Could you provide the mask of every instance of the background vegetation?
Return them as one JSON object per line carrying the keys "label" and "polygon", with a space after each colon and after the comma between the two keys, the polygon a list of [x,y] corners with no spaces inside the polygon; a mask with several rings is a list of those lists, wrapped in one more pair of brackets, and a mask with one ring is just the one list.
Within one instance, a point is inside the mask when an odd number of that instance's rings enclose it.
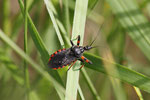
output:
{"label": "background vegetation", "polygon": [[[134,100],[149,100],[150,96],[150,54],[150,21],[150,4],[149,0],[75,0],[21,0],[0,0],[0,99],[3,100],[62,100]],[[85,46],[90,44],[95,38],[97,38],[93,45],[94,46],[99,46],[83,54],[94,63],[92,65],[86,64],[84,68],[80,71],[77,69],[81,66],[78,61],[72,69],[67,72],[68,66],[64,68],[56,70],[49,69],[47,65],[50,53],[51,54],[59,49],[65,48],[69,48],[70,44],[69,40],[72,39],[76,44],[76,38],[79,34],[81,37],[81,45]]]}

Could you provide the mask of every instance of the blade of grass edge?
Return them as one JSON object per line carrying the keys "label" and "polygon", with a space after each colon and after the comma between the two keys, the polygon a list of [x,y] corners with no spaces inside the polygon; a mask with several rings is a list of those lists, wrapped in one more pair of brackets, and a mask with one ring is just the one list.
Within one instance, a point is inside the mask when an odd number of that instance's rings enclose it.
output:
{"label": "blade of grass edge", "polygon": [[[105,74],[119,79],[123,82],[125,82],[132,85],[137,87],[149,93],[150,93],[150,78],[145,75],[142,74],[127,68],[127,67],[121,65],[113,62],[107,61],[109,60],[104,59],[101,57],[93,55],[93,54],[86,53],[84,54],[87,58],[92,59],[90,60],[94,63],[92,65],[88,64],[85,64],[85,66],[91,69],[101,72]],[[107,73],[102,62],[103,61],[105,61],[115,66],[116,66],[117,72],[118,72],[117,74],[112,71],[111,73]]]}
{"label": "blade of grass edge", "polygon": [[69,37],[71,35],[69,34],[70,32],[70,24],[69,11],[69,1],[71,0],[64,0],[65,6],[65,19],[66,29]]}
{"label": "blade of grass edge", "polygon": [[58,27],[57,24],[56,20],[53,13],[51,9],[51,8],[50,4],[49,6],[50,2],[49,0],[44,0],[44,2],[48,11],[49,15],[51,18],[52,23],[53,23],[55,29],[59,40],[62,47],[63,49],[65,45],[64,46],[64,42],[61,35]]}
{"label": "blade of grass edge", "polygon": [[[110,5],[112,8],[113,13],[118,17],[118,19],[123,27],[127,29],[129,35],[133,40],[139,47],[148,59],[150,59],[149,53],[150,49],[149,46],[150,48],[149,44],[150,46],[150,41],[148,37],[149,37],[147,33],[150,31],[150,26],[146,23],[148,23],[147,19],[144,17],[139,8],[136,2],[135,0],[135,2],[131,0],[121,1],[123,0],[114,1],[112,2],[111,0],[107,0]],[[137,93],[137,88],[134,87],[135,90],[140,99],[143,99],[141,94],[139,90]],[[133,14],[131,13],[135,13],[136,11],[136,14]],[[144,28],[142,27],[143,25],[144,27]],[[140,36],[140,40],[139,38]],[[138,38],[138,42],[137,40]],[[123,15],[125,16],[122,16]]]}
{"label": "blade of grass edge", "polygon": [[[117,79],[109,76],[107,77],[109,78],[113,89],[113,93],[116,100],[127,100],[127,98],[125,97],[127,97],[123,88],[121,87],[123,87],[120,81],[120,80]],[[112,62],[115,62],[114,57],[111,50],[110,49],[106,41],[104,36],[103,35],[102,33],[101,37],[101,41],[105,41],[102,43],[104,44],[106,48],[101,48],[101,55],[103,59],[106,59]],[[105,69],[107,73],[108,74],[112,72],[113,70],[113,73],[117,74],[118,72],[118,71],[114,65],[109,63],[104,60],[103,61],[103,62]]]}
{"label": "blade of grass edge", "polygon": [[[24,13],[25,11],[24,16],[24,51],[27,55],[27,37],[28,25],[26,24],[28,24],[27,20],[28,22],[27,17],[28,10],[27,5],[27,1],[29,0],[24,0]],[[24,82],[25,86],[26,90],[25,88],[26,92],[26,99],[29,100],[30,100],[30,94],[29,96],[30,92],[30,86],[29,77],[28,66],[26,60],[24,60],[24,79],[25,81]]]}
{"label": "blade of grass edge", "polygon": [[78,86],[78,90],[81,100],[85,100],[85,99],[80,86]]}
{"label": "blade of grass edge", "polygon": [[3,15],[2,26],[3,31],[9,36],[10,36],[11,30],[11,23],[9,22],[11,22],[9,17],[10,15],[10,5],[9,0],[5,0],[1,3],[4,3],[2,4],[3,8],[2,6],[3,10],[2,8],[3,12],[2,10],[3,14],[1,15]]}
{"label": "blade of grass edge", "polygon": [[[141,50],[149,60],[150,58],[149,52],[150,50],[150,39],[148,37],[150,36],[147,34],[150,30],[150,26],[148,21],[141,12],[139,8],[138,7],[136,2],[133,2],[133,0],[128,0],[124,1],[120,0],[111,1],[113,0],[108,0],[106,1],[110,4],[110,8],[111,7],[113,12],[117,17],[122,26],[124,27],[129,35]],[[132,13],[135,13],[136,11],[136,15]],[[138,42],[137,40],[138,38]]]}
{"label": "blade of grass edge", "polygon": [[20,49],[15,43],[10,40],[10,38],[9,38],[3,33],[1,29],[0,30],[0,38],[11,47],[14,51],[28,62],[33,68],[45,78],[50,82],[52,82],[55,87],[57,87],[58,91],[62,94],[66,93],[65,92],[65,89],[64,88],[58,81],[48,74],[48,72],[43,69],[37,64],[27,55],[23,52],[24,51]]}
{"label": "blade of grass edge", "polygon": [[95,99],[96,100],[101,100],[101,99],[93,85],[89,77],[88,76],[88,75],[85,69],[83,67],[81,71],[81,72],[87,83]]}
{"label": "blade of grass edge", "polygon": [[[145,41],[146,43],[147,41],[147,43],[150,47],[150,41],[147,35],[145,35],[145,31],[147,33],[145,30],[144,28],[144,30],[140,29],[142,28],[138,26],[142,17],[144,23],[144,20],[146,23],[146,18],[145,21],[143,16],[137,17],[139,16],[129,16],[131,21],[135,24],[138,29],[140,34]],[[136,3],[131,2],[133,1],[129,2],[128,1],[128,0],[124,2],[122,2],[121,0],[120,5],[123,5],[121,6],[125,9],[123,10],[130,11],[132,9],[137,9],[138,7],[137,8]],[[140,92],[139,88],[133,86],[134,89],[138,96],[140,100],[143,100],[143,97],[141,91]],[[137,19],[139,19],[138,21],[137,23]],[[131,4],[132,7],[130,7]]]}
{"label": "blade of grass edge", "polygon": [[[29,15],[28,13],[27,18],[28,16],[28,21],[30,33],[33,40],[35,44],[35,45],[40,53],[41,55],[42,60],[44,64],[46,67],[46,68],[50,75],[51,75],[63,86],[64,86],[62,81],[57,71],[55,70],[50,69],[47,67],[47,63],[49,58],[49,55],[43,42],[35,26],[32,21],[32,20]],[[23,14],[24,14],[24,10],[22,9],[24,9],[23,2],[20,0],[18,0],[22,13]],[[56,86],[55,88],[56,90],[60,97],[60,98],[64,98],[63,94],[59,92],[59,89],[58,91]]]}
{"label": "blade of grass edge", "polygon": [[133,87],[135,90],[140,100],[144,100],[141,92],[140,89],[134,86]]}
{"label": "blade of grass edge", "polygon": [[[28,18],[29,30],[31,31],[30,34],[35,44],[35,45],[40,53],[42,58],[42,60],[46,67],[47,69],[47,64],[49,57],[49,55],[43,42],[35,26],[32,21],[32,20],[28,14]],[[57,71],[55,71],[50,69],[47,71],[50,71],[50,73],[54,78],[55,76],[55,79],[63,85],[63,83]],[[24,7],[23,6],[23,2],[20,0],[19,1],[20,7],[22,11],[23,14],[23,11]]]}
{"label": "blade of grass edge", "polygon": [[[81,37],[81,45],[83,44],[84,30],[85,26],[86,16],[87,10],[88,0],[76,0],[76,2],[74,16],[73,28],[72,35],[72,39],[75,39],[79,34]],[[80,63],[78,62],[73,66],[74,67],[70,69],[67,74],[67,78],[66,91],[65,100],[76,100],[77,98],[77,89],[79,85],[78,83],[79,79],[79,70],[75,70],[73,69],[78,69],[80,67]]]}
{"label": "blade of grass edge", "polygon": [[[133,87],[136,93],[140,100],[144,100],[141,92],[139,88],[134,86]],[[129,67],[127,68],[131,69],[133,68]],[[130,66],[129,63],[128,66]]]}

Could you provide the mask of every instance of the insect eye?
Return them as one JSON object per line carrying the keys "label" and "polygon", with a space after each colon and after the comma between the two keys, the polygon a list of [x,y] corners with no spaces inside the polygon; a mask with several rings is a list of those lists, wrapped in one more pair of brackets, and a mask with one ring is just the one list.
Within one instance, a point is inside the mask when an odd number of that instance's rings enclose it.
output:
{"label": "insect eye", "polygon": [[83,53],[84,51],[83,47],[82,49],[79,50]]}
{"label": "insect eye", "polygon": [[76,53],[77,53],[78,55],[82,53],[78,50]]}
{"label": "insect eye", "polygon": [[74,51],[76,55],[80,55],[81,53],[80,49],[79,48],[75,48]]}
{"label": "insect eye", "polygon": [[84,52],[83,48],[82,50],[81,48],[81,52]]}

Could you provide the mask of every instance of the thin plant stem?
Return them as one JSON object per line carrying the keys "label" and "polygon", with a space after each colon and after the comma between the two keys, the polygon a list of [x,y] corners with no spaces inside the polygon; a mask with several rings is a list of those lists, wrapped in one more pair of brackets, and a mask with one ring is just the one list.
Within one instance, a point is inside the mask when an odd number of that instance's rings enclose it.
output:
{"label": "thin plant stem", "polygon": [[85,69],[83,68],[81,71],[81,72],[87,83],[92,93],[95,98],[95,100],[101,100],[101,99],[96,90],[94,86],[87,73]]}
{"label": "thin plant stem", "polygon": [[[27,15],[28,11],[27,4],[27,0],[24,0],[24,13],[25,11],[24,16],[24,51],[27,55],[27,36],[28,26],[27,23],[28,25]],[[24,60],[24,74],[25,84],[26,92],[26,96],[27,100],[29,100],[29,94],[30,90],[29,77],[28,66],[26,60]]]}
{"label": "thin plant stem", "polygon": [[11,27],[10,23],[11,25],[9,18],[10,10],[10,6],[9,2],[10,4],[9,0],[3,0],[3,23],[1,24],[3,24],[2,28],[3,26],[3,31],[9,36],[11,32],[11,28],[10,25]]}
{"label": "thin plant stem", "polygon": [[141,92],[140,89],[134,86],[133,87],[138,96],[140,100],[144,100]]}
{"label": "thin plant stem", "polygon": [[65,18],[66,23],[65,21],[66,25],[66,29],[69,37],[70,29],[70,24],[69,11],[69,5],[68,4],[69,0],[65,0],[65,5],[66,3],[65,8],[65,16],[66,20]]}

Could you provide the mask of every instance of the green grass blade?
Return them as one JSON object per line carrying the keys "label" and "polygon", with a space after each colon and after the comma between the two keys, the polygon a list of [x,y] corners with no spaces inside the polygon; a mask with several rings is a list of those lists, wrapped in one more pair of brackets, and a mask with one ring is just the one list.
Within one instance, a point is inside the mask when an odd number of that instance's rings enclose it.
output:
{"label": "green grass blade", "polygon": [[[83,43],[84,31],[86,18],[86,14],[87,10],[88,0],[76,0],[76,4],[74,17],[73,28],[72,35],[72,39],[78,38],[77,37],[79,34],[81,37],[81,46]],[[73,69],[79,69],[80,66],[79,62],[77,62],[74,67],[69,70],[67,76],[66,92],[66,95],[65,100],[76,100],[77,98],[77,90],[79,83],[78,85],[79,75],[79,70],[74,71],[76,70]]]}
{"label": "green grass blade", "polygon": [[[113,12],[117,17],[123,27],[127,30],[129,35],[133,40],[139,47],[148,59],[150,60],[149,52],[150,50],[150,39],[148,34],[147,34],[150,30],[150,24],[147,23],[149,23],[142,13],[141,12],[136,2],[135,2],[131,0],[126,0],[124,1],[120,0],[116,0],[112,2],[111,0],[107,0],[110,5],[111,5]],[[137,93],[137,94],[141,100],[142,99],[143,99],[141,94],[140,91],[137,92],[138,89],[136,88],[134,88]]]}
{"label": "green grass blade", "polygon": [[[54,13],[55,15],[57,15],[57,12],[54,6],[53,5],[52,3],[51,0],[44,0],[44,2],[48,10],[49,8],[50,12]],[[49,12],[49,11],[48,12]],[[50,14],[50,13],[49,13]]]}
{"label": "green grass blade", "polygon": [[[22,24],[23,20],[23,17],[21,12],[17,12],[19,13],[17,14],[12,22],[12,28],[13,30],[12,31],[11,38],[15,39],[17,34],[23,23]],[[35,5],[39,2],[39,0],[35,0],[30,4],[28,4],[28,9],[29,7],[28,12],[32,11],[31,10],[34,6]]]}
{"label": "green grass blade", "polygon": [[[91,6],[92,9],[88,9],[87,12],[87,17],[98,24],[102,24],[102,20],[104,20],[103,16],[97,13],[93,10],[92,10],[96,2],[98,2],[98,0],[93,1],[95,2],[92,1],[93,4]],[[75,6],[73,5],[75,5],[75,1],[70,0],[69,3],[69,9],[74,10]],[[63,2],[64,6],[66,6],[66,4],[67,3]]]}
{"label": "green grass blade", "polygon": [[57,89],[55,90],[57,90],[62,94],[66,93],[65,92],[65,90],[63,86],[61,85],[63,84],[61,84],[55,79],[51,76],[50,76],[48,72],[44,70],[37,64],[28,56],[13,42],[9,39],[11,38],[8,38],[0,29],[0,38],[14,50],[17,54],[28,62],[33,68],[45,78],[51,83],[52,82],[56,89],[57,86]]}
{"label": "green grass blade", "polygon": [[64,46],[69,47],[71,46],[70,41],[68,37],[67,33],[64,27],[61,22],[57,19],[56,20],[56,21],[58,25],[58,28],[59,26],[61,33],[62,31],[62,35],[65,41],[63,41],[67,44]]}
{"label": "green grass blade", "polygon": [[10,17],[9,13],[10,15],[10,7],[9,0],[4,0],[3,3],[3,8],[2,6],[3,10],[3,19],[2,26],[3,24],[2,28],[3,26],[3,30],[6,34],[7,32],[8,37],[10,35],[11,31],[11,25],[9,15]]}
{"label": "green grass blade", "polygon": [[[49,55],[43,42],[35,26],[32,21],[32,20],[28,14],[28,21],[30,33],[33,40],[35,44],[35,45],[40,53],[41,55],[42,60],[46,67],[47,67],[47,63],[49,58]],[[59,75],[58,76],[58,72],[50,69],[47,71],[50,71],[50,74],[54,77],[55,77],[56,80],[62,84],[63,84],[61,79]],[[24,10],[23,4],[21,0],[19,0],[19,3],[23,14],[23,8]]]}
{"label": "green grass blade", "polygon": [[140,100],[144,100],[141,92],[139,88],[135,87],[134,88]]}
{"label": "green grass blade", "polygon": [[[52,75],[60,84],[64,86],[62,81],[57,71],[55,70],[49,69],[47,65],[49,57],[49,55],[43,42],[35,26],[32,21],[32,20],[28,14],[27,18],[28,17],[29,30],[32,38],[35,44],[35,45],[40,53],[41,55],[42,60],[44,64],[50,75]],[[20,0],[19,0],[19,4],[22,12],[24,15],[24,11],[23,8],[24,10],[23,2]],[[59,91],[58,87],[55,87],[57,91],[58,95],[59,93],[60,98],[64,98],[63,97],[62,95],[64,95],[60,92]]]}
{"label": "green grass blade", "polygon": [[[68,38],[68,35],[63,25],[58,19],[59,18],[55,18],[54,13],[56,15],[54,11],[55,11],[55,9],[51,2],[52,1],[46,0],[44,0],[46,6],[50,17],[53,23],[55,29],[58,37],[61,45],[63,49],[64,47],[64,42],[67,42],[66,43],[66,47],[70,46],[70,42]],[[61,31],[63,35],[60,34],[60,31],[61,29]],[[66,41],[63,41],[63,36],[65,40]],[[53,7],[53,11],[52,9]],[[60,29],[59,31],[59,27]]]}
{"label": "green grass blade", "polygon": [[40,100],[40,99],[35,91],[31,91],[30,94],[31,99],[30,97],[30,99],[33,100]]}
{"label": "green grass blade", "polygon": [[[63,49],[64,47],[64,42],[60,33],[56,20],[53,13],[51,9],[52,7],[50,6],[52,5],[51,2],[48,0],[44,0],[46,6],[48,11],[49,15],[50,16],[55,29],[59,40],[62,47]],[[51,4],[51,5],[50,5],[50,4]]]}
{"label": "green grass blade", "polygon": [[[28,0],[24,0],[24,13],[25,11],[24,16],[24,51],[27,55],[27,36],[28,28],[26,27],[28,27],[27,23],[28,24],[27,16],[28,12],[27,3]],[[24,78],[25,82],[24,80],[25,84],[26,92],[26,96],[27,100],[30,100],[30,94],[29,96],[30,92],[30,86],[29,77],[28,66],[26,60],[24,60]]]}
{"label": "green grass blade", "polygon": [[[128,69],[128,68],[121,65],[117,64],[113,62],[111,62],[107,60],[97,56],[95,56],[91,54],[86,53],[85,56],[86,57],[90,59],[93,63],[92,65],[88,64],[85,64],[85,66],[89,68],[103,73],[113,77],[116,78],[117,78],[124,82],[128,82],[127,83],[137,87],[145,91],[150,93],[150,78],[144,75],[132,70]],[[112,71],[111,73],[107,73],[102,62],[103,61],[105,61],[114,66],[116,66],[117,72],[119,73],[116,73]]]}
{"label": "green grass blade", "polygon": [[[116,100],[121,100],[119,99],[123,100],[127,100],[124,90],[122,87],[122,85],[120,81],[120,80],[113,78],[114,77],[109,77],[113,90],[114,95]],[[103,48],[101,51],[102,54],[101,54],[103,58],[104,59],[109,59],[109,61],[114,62],[114,57],[112,56],[112,52],[110,51],[108,46],[106,42],[102,43],[108,48],[106,49],[107,48]],[[113,64],[109,64],[109,63],[103,60],[105,71],[106,69],[107,74],[111,73],[112,71],[117,74],[118,72],[118,71],[114,65]],[[105,41],[103,37],[102,39]]]}
{"label": "green grass blade", "polygon": [[69,1],[71,0],[64,0],[65,6],[65,21],[66,29],[69,37],[70,33],[69,35],[70,31],[70,24],[69,11]]}
{"label": "green grass blade", "polygon": [[[144,100],[141,92],[139,88],[134,86],[133,87],[138,96],[140,100]],[[128,66],[133,66],[131,65],[130,65]],[[131,68],[130,67],[130,69],[131,69]]]}
{"label": "green grass blade", "polygon": [[24,85],[24,79],[20,74],[19,68],[13,63],[10,57],[3,52],[0,51],[0,56],[1,54],[0,59],[0,63],[6,65],[7,66],[7,70],[9,70],[9,72],[10,72],[13,79],[16,80],[17,83],[22,86]]}
{"label": "green grass blade", "polygon": [[129,35],[137,45],[142,51],[149,60],[150,58],[150,54],[149,56],[150,48],[150,36],[146,33],[150,32],[150,25],[146,18],[144,16],[139,9],[140,8],[136,5],[138,4],[132,0],[107,0],[111,7],[113,12],[117,17],[123,27],[127,30]]}
{"label": "green grass blade", "polygon": [[93,95],[96,100],[101,100],[101,99],[97,92],[90,79],[85,69],[83,68],[81,71],[81,72],[87,83]]}
{"label": "green grass blade", "polygon": [[85,100],[85,99],[80,86],[78,87],[78,91],[80,95],[81,100]]}

